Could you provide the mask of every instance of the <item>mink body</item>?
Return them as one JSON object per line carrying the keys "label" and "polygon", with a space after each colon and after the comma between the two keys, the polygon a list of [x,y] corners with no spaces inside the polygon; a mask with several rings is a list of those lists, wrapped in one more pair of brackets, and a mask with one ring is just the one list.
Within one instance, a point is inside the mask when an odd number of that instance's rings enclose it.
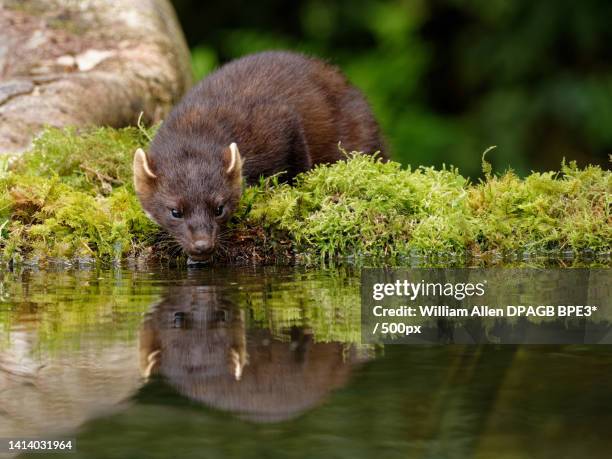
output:
{"label": "mink body", "polygon": [[[265,52],[247,56],[224,65],[190,90],[164,121],[143,160],[134,161],[135,186],[144,209],[179,241],[187,253],[194,259],[205,259],[213,250],[221,227],[230,217],[240,199],[242,179],[253,185],[260,177],[281,173],[281,178],[288,180],[320,163],[329,163],[345,159],[338,147],[340,142],[345,150],[372,153],[383,149],[379,128],[366,101],[360,91],[349,83],[339,70],[319,60],[290,52]],[[239,157],[235,168],[229,146],[233,141],[238,145]]]}

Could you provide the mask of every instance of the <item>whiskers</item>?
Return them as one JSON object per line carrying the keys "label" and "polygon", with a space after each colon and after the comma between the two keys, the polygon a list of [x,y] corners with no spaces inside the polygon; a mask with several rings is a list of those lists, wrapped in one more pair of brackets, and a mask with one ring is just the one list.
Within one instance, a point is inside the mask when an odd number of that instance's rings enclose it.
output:
{"label": "whiskers", "polygon": [[179,242],[172,236],[164,231],[160,231],[155,237],[153,244],[154,250],[157,254],[171,258],[179,257],[182,253],[182,248]]}
{"label": "whiskers", "polygon": [[[161,258],[174,259],[186,255],[180,243],[171,235],[165,231],[161,231],[153,236],[147,245],[152,246],[154,254]],[[211,257],[221,260],[228,260],[231,256],[231,241],[232,229],[224,229],[217,237],[215,250]]]}
{"label": "whiskers", "polygon": [[217,242],[216,253],[222,258],[227,258],[231,255],[228,247],[230,239],[230,235],[232,234],[232,229],[226,229],[220,233],[217,237]]}

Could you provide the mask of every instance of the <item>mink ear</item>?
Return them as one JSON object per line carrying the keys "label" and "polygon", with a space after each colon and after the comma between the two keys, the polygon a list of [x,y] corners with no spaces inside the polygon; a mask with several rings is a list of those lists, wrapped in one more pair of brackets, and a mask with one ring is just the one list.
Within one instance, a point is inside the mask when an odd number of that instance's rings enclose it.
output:
{"label": "mink ear", "polygon": [[145,152],[139,148],[135,153],[133,163],[134,187],[137,193],[145,193],[149,187],[150,188],[153,182],[157,177],[152,170],[150,163]]}
{"label": "mink ear", "polygon": [[149,321],[145,321],[144,325],[139,334],[139,355],[141,375],[147,380],[159,367],[161,360],[161,351],[158,334]]}
{"label": "mink ear", "polygon": [[242,177],[242,159],[239,152],[237,144],[233,142],[229,147],[225,149],[224,154],[224,163],[226,166],[226,173],[234,178],[241,179]]}
{"label": "mink ear", "polygon": [[233,375],[236,381],[240,381],[241,380],[244,368],[247,363],[246,357],[246,353],[244,351],[242,352],[233,346],[230,351],[231,366],[232,372],[233,370]]}

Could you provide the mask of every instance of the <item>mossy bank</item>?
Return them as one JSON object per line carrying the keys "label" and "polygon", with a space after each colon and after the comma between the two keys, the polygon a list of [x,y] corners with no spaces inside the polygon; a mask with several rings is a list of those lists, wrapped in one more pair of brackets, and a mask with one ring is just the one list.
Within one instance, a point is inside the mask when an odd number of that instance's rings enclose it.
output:
{"label": "mossy bank", "polygon": [[[405,168],[394,162],[384,163],[370,156],[349,154],[347,161],[317,168],[299,177],[294,185],[279,184],[277,178],[262,180],[259,186],[246,188],[241,204],[215,257],[217,262],[244,263],[319,261],[324,259],[373,257],[394,260],[425,255],[466,256],[500,256],[511,253],[529,254],[589,251],[596,254],[609,254],[612,237],[611,199],[612,173],[593,166],[581,169],[570,163],[557,172],[534,173],[523,179],[509,171],[495,176],[484,162],[486,179],[472,184],[454,168]],[[177,245],[143,214],[131,184],[131,160],[134,149],[148,145],[152,131],[135,128],[120,129],[99,128],[86,131],[48,129],[22,157],[11,159],[0,157],[0,245],[4,263],[27,262],[41,264],[63,260],[115,262],[125,259],[183,259]]]}

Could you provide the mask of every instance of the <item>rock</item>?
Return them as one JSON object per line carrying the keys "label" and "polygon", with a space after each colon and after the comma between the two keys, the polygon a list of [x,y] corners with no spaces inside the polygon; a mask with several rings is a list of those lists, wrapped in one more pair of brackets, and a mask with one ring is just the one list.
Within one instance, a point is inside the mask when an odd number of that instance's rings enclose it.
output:
{"label": "rock", "polygon": [[7,0],[0,0],[0,153],[24,151],[43,126],[81,126],[100,125],[118,127],[136,123],[140,112],[144,113],[143,121],[150,123],[159,121],[191,85],[191,72],[189,52],[175,14],[168,0]]}

